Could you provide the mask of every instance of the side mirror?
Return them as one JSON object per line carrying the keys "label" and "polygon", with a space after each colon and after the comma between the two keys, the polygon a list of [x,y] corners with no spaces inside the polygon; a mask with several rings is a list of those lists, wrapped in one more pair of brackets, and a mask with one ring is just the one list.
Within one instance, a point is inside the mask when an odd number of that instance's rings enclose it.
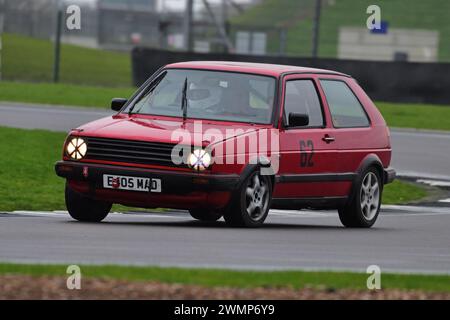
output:
{"label": "side mirror", "polygon": [[111,109],[114,111],[120,111],[125,104],[126,104],[128,100],[123,98],[113,98],[111,102]]}
{"label": "side mirror", "polygon": [[289,127],[300,127],[307,126],[309,123],[309,115],[307,114],[293,113],[289,113],[288,124]]}

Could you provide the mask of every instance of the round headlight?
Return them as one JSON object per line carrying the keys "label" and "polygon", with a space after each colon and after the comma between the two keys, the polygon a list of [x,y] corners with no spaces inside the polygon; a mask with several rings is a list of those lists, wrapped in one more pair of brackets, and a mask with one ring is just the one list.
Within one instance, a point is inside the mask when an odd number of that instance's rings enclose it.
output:
{"label": "round headlight", "polygon": [[68,156],[73,159],[75,160],[79,160],[83,158],[86,154],[87,150],[87,145],[85,141],[81,138],[74,138],[70,139],[66,146],[66,151]]}
{"label": "round headlight", "polygon": [[200,171],[204,170],[210,166],[211,162],[211,155],[206,151],[202,149],[196,149],[189,155],[188,160],[188,165],[195,170]]}

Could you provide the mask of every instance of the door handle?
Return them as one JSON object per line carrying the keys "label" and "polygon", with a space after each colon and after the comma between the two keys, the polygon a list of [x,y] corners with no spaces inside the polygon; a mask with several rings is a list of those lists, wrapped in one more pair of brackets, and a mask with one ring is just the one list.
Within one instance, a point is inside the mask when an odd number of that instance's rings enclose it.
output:
{"label": "door handle", "polygon": [[330,135],[327,134],[321,139],[327,143],[330,143],[335,141],[335,137],[330,136]]}

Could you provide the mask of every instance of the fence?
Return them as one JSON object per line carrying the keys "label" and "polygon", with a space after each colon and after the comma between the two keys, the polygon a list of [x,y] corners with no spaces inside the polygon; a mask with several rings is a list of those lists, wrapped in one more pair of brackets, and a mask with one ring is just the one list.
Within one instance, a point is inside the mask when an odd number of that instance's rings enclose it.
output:
{"label": "fence", "polygon": [[[5,19],[4,31],[10,33],[15,33],[25,35],[31,37],[45,39],[50,39],[54,36],[56,27],[56,21],[58,5],[58,0],[42,0],[38,1],[34,0],[10,0],[5,3],[4,13]],[[71,30],[70,32],[64,28],[62,29],[63,35],[70,41],[70,37],[79,37],[92,38],[96,37],[97,29],[97,16],[95,7],[89,6],[82,6],[82,26],[81,30]]]}
{"label": "fence", "polygon": [[[159,20],[157,14],[149,9],[144,10],[140,7],[115,6],[113,2],[102,2],[97,5],[90,3],[77,3],[81,10],[81,30],[68,30],[63,23],[62,36],[63,42],[75,44],[87,47],[102,47],[131,49],[133,45],[133,38],[134,34],[141,45],[159,46]],[[56,20],[58,7],[62,2],[55,0],[8,0],[5,6],[5,32],[19,34],[35,38],[52,39],[56,31]],[[71,1],[67,1],[63,6],[64,10]]]}
{"label": "fence", "polygon": [[[411,0],[411,5],[404,5],[404,0],[377,1],[381,10],[381,18],[384,27],[383,32],[371,33],[365,25],[369,16],[366,11],[372,0],[347,1],[343,0],[321,0],[321,12],[318,31],[318,56],[324,58],[361,59],[366,60],[396,60],[438,62],[450,62],[450,25],[447,21],[450,10],[450,1],[434,0]],[[194,17],[193,35],[196,51],[223,52],[225,45],[214,21],[227,26],[228,36],[237,53],[298,56],[307,57],[313,56],[313,44],[318,0],[256,0],[245,6],[234,7],[235,1],[224,1],[227,5],[223,7],[218,1],[209,1],[211,10],[206,9],[204,0],[193,0],[196,11]],[[77,43],[83,45],[94,43],[101,46],[121,44],[130,49],[134,43],[147,46],[184,50],[183,39],[183,12],[167,11],[156,12],[156,2],[152,0],[102,0],[97,6],[82,4],[82,30],[69,32],[63,30],[64,41],[75,43],[78,38],[91,39],[91,41]],[[58,0],[6,0],[5,31],[48,39],[54,35],[56,11]],[[125,4],[133,2],[145,4],[145,6],[131,7]],[[125,5],[117,7],[121,3]]]}

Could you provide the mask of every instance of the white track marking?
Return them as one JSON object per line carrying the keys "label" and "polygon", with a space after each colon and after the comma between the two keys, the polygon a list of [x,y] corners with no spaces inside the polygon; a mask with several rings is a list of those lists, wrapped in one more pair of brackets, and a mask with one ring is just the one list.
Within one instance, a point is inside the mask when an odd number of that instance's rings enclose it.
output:
{"label": "white track marking", "polygon": [[[450,208],[446,207],[428,207],[418,206],[396,205],[382,205],[381,208],[384,217],[388,216],[392,217],[399,216],[412,216],[410,215],[420,216],[441,215],[450,214]],[[293,218],[297,217],[302,218],[316,218],[337,217],[337,211],[321,211],[301,210],[297,211],[293,210],[280,210],[274,209],[269,211],[269,216],[283,218]],[[129,212],[125,213],[119,212],[112,212],[111,215],[116,216],[124,216],[152,218],[162,218],[183,219],[190,218],[188,212],[184,215],[168,213],[150,213]],[[15,214],[31,216],[62,217],[66,218],[69,217],[67,211],[45,211],[41,212],[35,211],[21,211],[5,212],[9,214]],[[450,198],[441,200],[441,202],[450,203]],[[385,211],[395,211],[395,213],[389,212]]]}
{"label": "white track marking", "polygon": [[42,216],[57,217],[61,217],[66,216],[62,213],[51,212],[47,212],[41,211],[43,212],[35,211],[26,211],[18,210],[20,211],[6,212],[9,214],[29,215],[34,216]]}
{"label": "white track marking", "polygon": [[306,217],[325,217],[334,216],[337,214],[334,212],[312,211],[301,210],[295,211],[297,210],[283,210],[273,209],[269,211],[269,215],[283,217],[297,217],[301,216]]}
{"label": "white track marking", "polygon": [[[9,214],[15,214],[31,216],[36,216],[59,217],[69,217],[67,211],[56,211],[48,212],[42,211],[44,212],[34,211],[25,211],[19,210],[21,211],[6,212]],[[162,214],[142,213],[127,213],[115,212],[111,212],[110,215],[127,215],[135,217],[143,217],[166,218],[183,218],[185,217],[168,214],[166,215]]]}
{"label": "white track marking", "polygon": [[410,212],[414,214],[420,214],[424,215],[435,214],[450,214],[450,208],[440,207],[430,207],[399,205],[382,205],[382,207],[381,208],[385,210],[404,211]]}
{"label": "white track marking", "polygon": [[425,179],[418,179],[417,182],[419,183],[426,184],[431,186],[442,187],[450,187],[450,181],[431,180]]}
{"label": "white track marking", "polygon": [[425,173],[421,172],[409,171],[403,171],[399,170],[397,173],[397,177],[402,177],[419,179],[434,180],[438,180],[447,182],[450,181],[450,176],[446,175],[438,174]]}
{"label": "white track marking", "polygon": [[[270,210],[269,214],[273,216],[282,217],[327,217],[337,215],[333,212],[309,211],[281,210]],[[190,217],[187,212],[185,216],[178,215],[174,215],[170,213],[166,214],[152,213],[143,213],[135,212],[137,213],[129,212],[125,213],[121,212],[111,212],[110,215],[124,215],[134,217],[163,218],[176,218],[181,219]],[[32,216],[64,217],[68,216],[68,211],[31,211],[17,210],[19,211],[7,212],[10,214],[16,214]]]}
{"label": "white track marking", "polygon": [[450,203],[450,198],[446,198],[448,199],[443,199],[439,200],[439,202],[446,203]]}

